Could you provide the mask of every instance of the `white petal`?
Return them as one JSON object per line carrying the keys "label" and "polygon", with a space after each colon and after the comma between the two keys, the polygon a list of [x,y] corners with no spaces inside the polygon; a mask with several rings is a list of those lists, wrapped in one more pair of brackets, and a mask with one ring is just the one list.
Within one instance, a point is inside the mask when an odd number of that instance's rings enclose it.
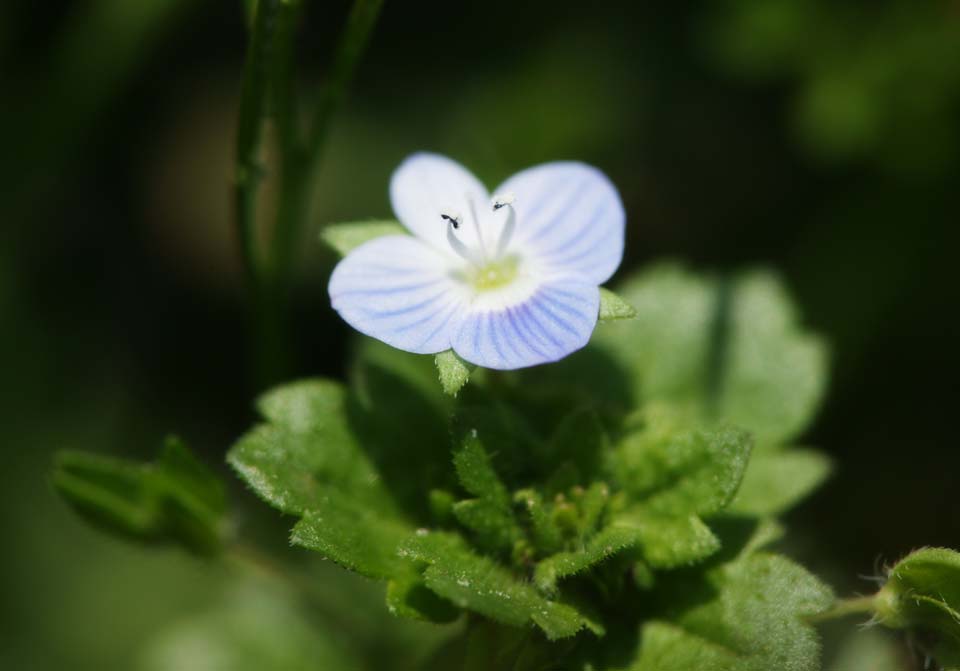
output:
{"label": "white petal", "polygon": [[329,283],[329,292],[333,308],[355,329],[402,350],[424,354],[440,352],[449,348],[452,334],[456,331],[464,309],[465,296],[463,287],[452,279],[446,258],[421,241],[406,235],[392,235],[374,239],[355,248],[335,267]]}
{"label": "white petal", "polygon": [[[393,173],[390,184],[390,197],[395,216],[415,235],[445,253],[452,253],[446,237],[449,224],[441,218],[441,214],[460,215],[461,223],[455,234],[471,249],[478,249],[477,228],[484,223],[474,221],[474,214],[484,220],[490,216],[486,213],[490,208],[488,192],[481,182],[461,165],[444,156],[428,153],[418,153],[406,158]],[[489,239],[488,246],[493,244],[494,238],[484,234]]]}
{"label": "white petal", "polygon": [[622,260],[624,243],[625,213],[617,190],[604,174],[591,166],[576,162],[554,162],[533,167],[516,174],[499,187],[494,193],[514,192],[517,222],[510,248],[533,258],[552,272],[579,278],[586,283],[601,284],[610,278]]}
{"label": "white petal", "polygon": [[515,300],[520,294],[513,292],[499,306],[488,301],[474,303],[467,311],[453,337],[452,346],[463,359],[480,366],[496,369],[516,369],[559,360],[586,345],[597,322],[599,306],[599,288],[594,285],[566,280],[543,282],[521,300]]}

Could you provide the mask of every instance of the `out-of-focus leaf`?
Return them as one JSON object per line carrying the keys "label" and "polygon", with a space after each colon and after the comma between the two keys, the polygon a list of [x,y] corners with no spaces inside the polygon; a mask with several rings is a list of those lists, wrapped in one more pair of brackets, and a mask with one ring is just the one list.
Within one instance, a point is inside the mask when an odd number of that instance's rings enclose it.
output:
{"label": "out-of-focus leaf", "polygon": [[829,671],[902,671],[909,668],[904,652],[893,639],[890,634],[876,628],[859,628],[847,636],[835,658],[828,667]]}
{"label": "out-of-focus leaf", "polygon": [[950,670],[960,668],[960,553],[942,548],[925,548],[914,552],[899,561],[890,569],[886,583],[874,599],[876,618],[883,625],[898,629],[911,629],[922,634],[919,639],[940,665]]}
{"label": "out-of-focus leaf", "polygon": [[620,296],[607,288],[601,287],[600,292],[599,322],[608,322],[636,318],[637,314],[636,309]]}
{"label": "out-of-focus leaf", "polygon": [[383,221],[374,220],[331,224],[326,226],[321,233],[321,239],[341,256],[347,255],[353,249],[370,240],[387,235],[409,235],[409,231],[396,221]]}
{"label": "out-of-focus leaf", "polygon": [[730,512],[762,517],[779,514],[787,510],[819,486],[831,473],[831,463],[828,457],[818,451],[806,449],[788,449],[790,450],[758,452],[751,459],[739,490],[728,509]]}
{"label": "out-of-focus leaf", "polygon": [[346,650],[336,636],[313,623],[283,594],[249,586],[231,595],[223,605],[205,613],[184,619],[160,634],[148,647],[139,666],[140,671],[262,671],[268,669],[291,671],[314,671],[318,669],[334,669],[345,671],[360,671],[365,666]]}
{"label": "out-of-focus leaf", "polygon": [[436,623],[446,623],[454,621],[460,615],[460,611],[450,602],[440,597],[427,587],[420,576],[411,575],[410,577],[391,580],[388,584],[386,600],[388,608],[392,614],[405,618],[423,620]]}
{"label": "out-of-focus leaf", "polygon": [[177,543],[198,554],[214,554],[221,548],[226,532],[226,488],[216,475],[195,458],[180,440],[172,438],[167,441],[158,461],[148,464],[140,463],[80,452],[61,452],[57,456],[52,477],[53,484],[61,496],[73,509],[100,528],[134,540],[153,543]]}
{"label": "out-of-focus leaf", "polygon": [[620,293],[637,311],[637,319],[610,325],[597,333],[595,344],[635,372],[635,394],[645,402],[660,401],[689,410],[703,418],[728,422],[753,432],[760,446],[783,443],[799,434],[811,421],[826,385],[826,350],[820,340],[799,328],[794,308],[778,278],[768,273],[751,272],[727,281],[693,274],[676,265],[661,265],[642,273],[620,287]]}
{"label": "out-of-focus leaf", "polygon": [[547,599],[536,591],[533,587],[512,575],[507,569],[487,558],[476,554],[469,549],[458,536],[441,532],[417,533],[401,549],[401,556],[426,566],[423,573],[424,582],[432,591],[460,607],[480,614],[501,623],[521,628],[532,622],[539,626],[551,640],[571,636],[587,625],[589,620],[571,606]]}
{"label": "out-of-focus leaf", "polygon": [[440,382],[444,392],[455,397],[459,391],[467,382],[475,366],[463,360],[452,350],[447,350],[435,355],[435,361],[439,376]]}

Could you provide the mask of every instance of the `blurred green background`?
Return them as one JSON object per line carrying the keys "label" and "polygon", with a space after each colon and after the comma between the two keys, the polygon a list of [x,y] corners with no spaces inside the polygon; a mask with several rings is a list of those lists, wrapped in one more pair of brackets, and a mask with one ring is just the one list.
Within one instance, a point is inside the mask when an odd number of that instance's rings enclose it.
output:
{"label": "blurred green background", "polygon": [[[827,486],[791,517],[790,552],[844,592],[870,589],[858,576],[921,545],[960,546],[956,408],[960,405],[957,252],[960,246],[960,7],[956,0],[721,0],[710,3],[514,3],[388,2],[346,105],[335,120],[316,200],[317,215],[302,240],[292,353],[298,375],[343,375],[351,334],[328,305],[325,280],[335,259],[317,244],[317,230],[324,222],[390,215],[386,185],[391,171],[406,154],[423,148],[450,154],[492,184],[537,161],[574,158],[598,165],[619,185],[628,213],[628,256],[619,276],[652,260],[673,256],[712,271],[768,264],[783,273],[809,324],[834,345],[831,391],[809,441],[831,453],[839,468]],[[149,663],[159,637],[264,586],[238,586],[227,570],[169,551],[130,547],[87,528],[56,499],[46,479],[53,451],[67,447],[149,459],[167,432],[178,432],[212,465],[252,420],[250,347],[229,205],[233,136],[245,41],[242,5],[171,0],[9,1],[0,4],[0,285],[3,467],[0,471],[0,669],[132,669]],[[308,3],[299,39],[300,85],[308,95],[322,79],[348,3]],[[310,568],[331,598],[349,601],[366,628],[390,625],[376,588],[334,570]],[[282,549],[284,526],[233,483],[242,530]],[[375,642],[388,654],[405,639],[426,640],[432,633],[414,625],[394,625]]]}

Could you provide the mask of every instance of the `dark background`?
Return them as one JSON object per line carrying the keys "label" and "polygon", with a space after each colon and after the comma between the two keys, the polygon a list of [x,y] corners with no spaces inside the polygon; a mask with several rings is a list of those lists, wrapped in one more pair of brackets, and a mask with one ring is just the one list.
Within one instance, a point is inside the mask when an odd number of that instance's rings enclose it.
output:
{"label": "dark background", "polygon": [[[335,120],[310,230],[305,232],[294,305],[296,339],[289,345],[297,375],[342,375],[351,334],[328,305],[325,281],[334,260],[316,241],[323,222],[390,216],[386,187],[391,169],[407,154],[424,148],[450,154],[492,185],[524,166],[571,157],[599,165],[620,188],[628,213],[628,256],[619,276],[658,258],[676,257],[706,271],[768,265],[783,273],[809,326],[833,343],[832,385],[808,441],[836,459],[836,477],[788,520],[794,530],[790,551],[845,593],[870,588],[856,577],[921,545],[960,546],[956,420],[960,400],[957,257],[960,238],[960,3],[949,1],[726,0],[712,3],[516,3],[388,2],[348,101]],[[221,588],[221,573],[177,553],[129,547],[84,527],[55,497],[46,479],[53,451],[68,447],[148,459],[168,431],[180,433],[213,465],[250,422],[255,384],[229,206],[232,145],[245,36],[241,4],[165,0],[0,3],[0,367],[3,377],[0,485],[0,668],[129,669],[155,630],[198,608]],[[308,96],[322,80],[347,4],[309,2],[299,41],[300,88]]]}

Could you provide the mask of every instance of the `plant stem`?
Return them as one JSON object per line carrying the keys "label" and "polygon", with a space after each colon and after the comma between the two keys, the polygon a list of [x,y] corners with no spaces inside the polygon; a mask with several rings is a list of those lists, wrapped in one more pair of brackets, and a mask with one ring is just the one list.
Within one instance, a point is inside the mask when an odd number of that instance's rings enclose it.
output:
{"label": "plant stem", "polygon": [[875,607],[876,595],[869,595],[840,600],[835,603],[833,607],[826,611],[809,617],[808,621],[812,623],[818,623],[842,618],[853,615],[867,615],[875,613]]}
{"label": "plant stem", "polygon": [[368,43],[384,0],[355,0],[349,15],[346,26],[337,46],[329,78],[321,90],[305,145],[301,152],[296,152],[288,158],[292,170],[291,179],[282,190],[282,196],[273,243],[273,266],[278,282],[278,290],[286,291],[294,259],[294,251],[303,226],[309,215],[310,195],[316,182],[320,160],[332,117],[342,100]]}
{"label": "plant stem", "polygon": [[263,120],[266,114],[266,102],[268,94],[271,57],[276,20],[281,0],[260,0],[257,5],[245,65],[237,127],[234,184],[235,221],[240,245],[241,258],[247,283],[254,293],[260,281],[260,264],[257,257],[256,240],[256,212],[257,192],[262,175],[262,168],[259,162]]}

